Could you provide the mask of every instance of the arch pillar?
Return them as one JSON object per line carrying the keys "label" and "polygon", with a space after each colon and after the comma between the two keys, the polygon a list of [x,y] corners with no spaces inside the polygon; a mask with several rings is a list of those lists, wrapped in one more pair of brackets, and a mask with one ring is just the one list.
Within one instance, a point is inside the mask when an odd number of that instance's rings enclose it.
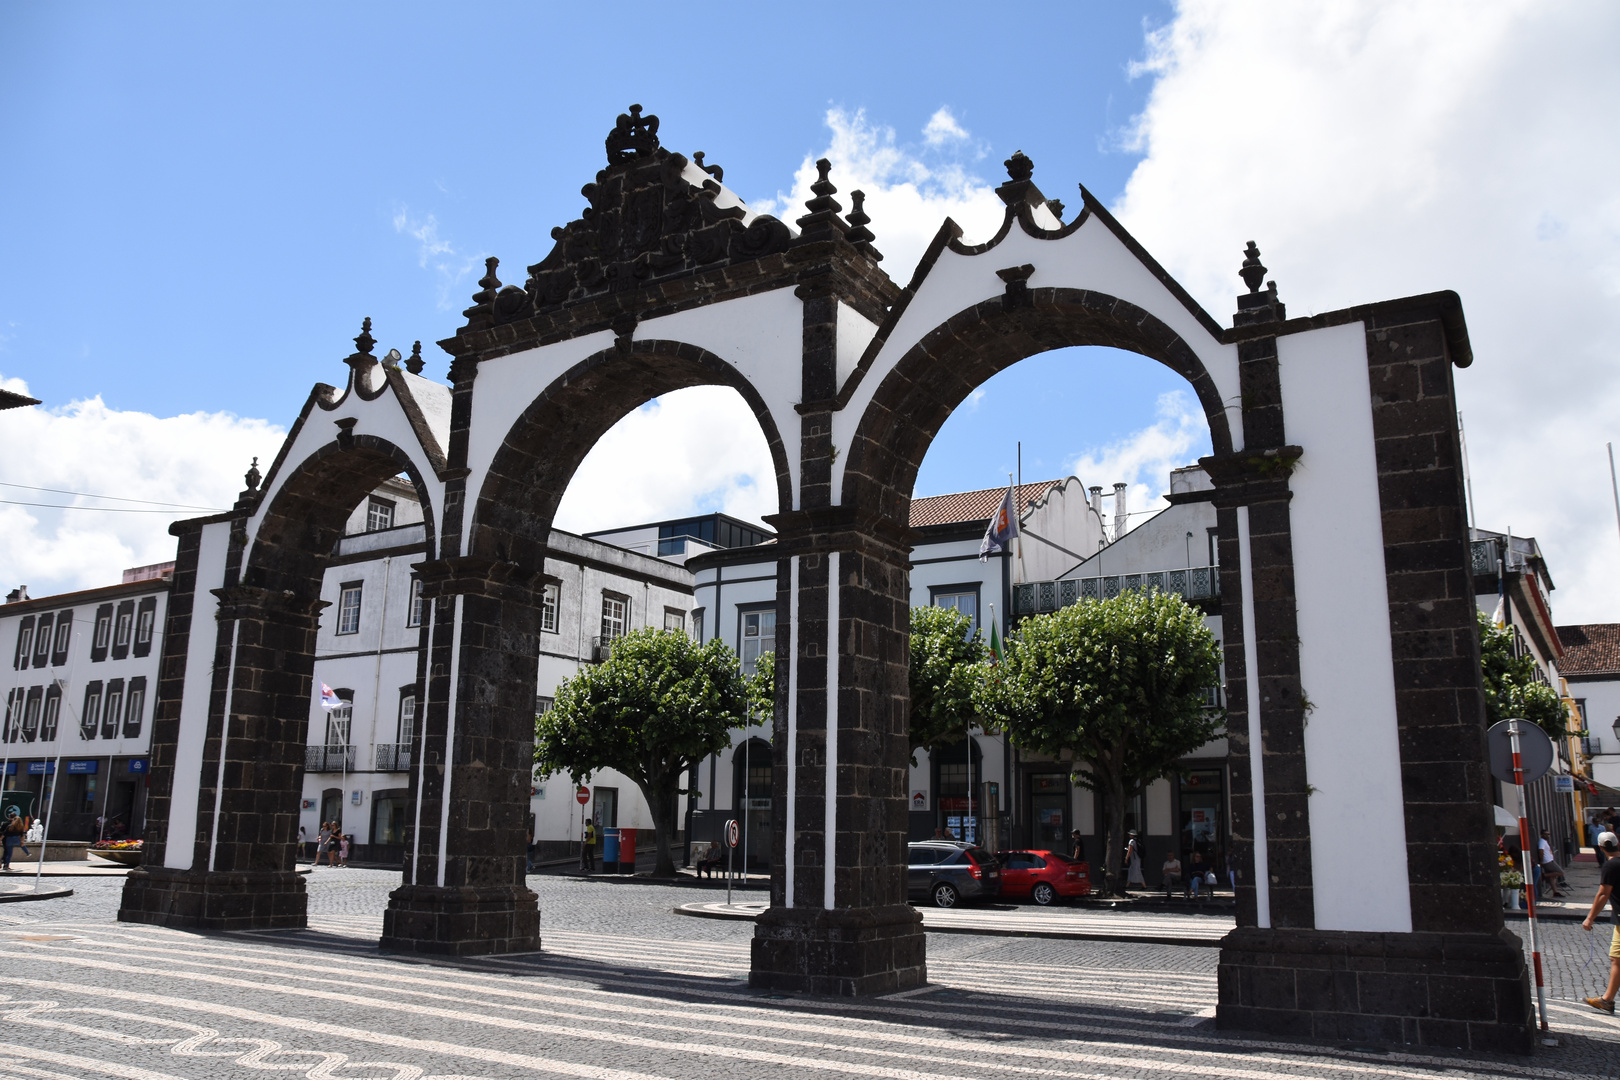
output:
{"label": "arch pillar", "polygon": [[[197,791],[195,828],[188,865],[164,844],[149,853],[154,862],[129,873],[118,918],[123,921],[212,930],[300,929],[306,925],[307,901],[304,878],[296,872],[298,797],[301,788],[315,641],[323,601],[277,590],[237,585],[211,590],[217,600],[214,672],[201,765],[192,776],[169,774],[169,786],[194,786]],[[162,818],[149,818],[148,833],[172,837],[164,802]]]}
{"label": "arch pillar", "polygon": [[839,507],[768,517],[784,554],[778,565],[778,629],[774,775],[772,906],[759,916],[752,945],[750,984],[759,988],[847,996],[890,993],[925,984],[927,975],[922,917],[907,903],[909,539],[904,528]]}
{"label": "arch pillar", "polygon": [[533,765],[534,731],[533,713],[539,634],[539,592],[545,578],[512,562],[454,556],[417,565],[432,617],[419,675],[427,705],[414,738],[410,787],[413,807],[403,883],[390,894],[381,941],[383,949],[450,955],[526,952],[540,949],[538,899],[525,883],[525,817]]}

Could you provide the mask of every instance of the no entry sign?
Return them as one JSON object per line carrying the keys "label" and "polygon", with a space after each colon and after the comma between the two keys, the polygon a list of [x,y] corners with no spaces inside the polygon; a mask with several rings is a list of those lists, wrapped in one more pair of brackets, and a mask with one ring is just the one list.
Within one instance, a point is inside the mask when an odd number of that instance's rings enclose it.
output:
{"label": "no entry sign", "polygon": [[576,789],[576,800],[579,804],[584,805],[588,803],[590,799],[590,791],[588,787],[582,785]]}
{"label": "no entry sign", "polygon": [[732,819],[727,822],[726,831],[726,837],[728,846],[735,848],[738,844],[740,831],[737,819]]}

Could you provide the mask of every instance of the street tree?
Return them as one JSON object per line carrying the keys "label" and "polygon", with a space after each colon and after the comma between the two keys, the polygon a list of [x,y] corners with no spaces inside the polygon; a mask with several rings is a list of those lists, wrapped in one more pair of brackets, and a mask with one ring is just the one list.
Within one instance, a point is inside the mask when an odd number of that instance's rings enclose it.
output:
{"label": "street tree", "polygon": [[543,774],[566,772],[577,785],[586,775],[605,768],[616,769],[638,785],[650,808],[655,826],[658,876],[673,876],[675,869],[670,845],[676,829],[678,797],[689,792],[681,784],[698,762],[728,746],[732,731],[749,723],[750,696],[735,654],[718,639],[702,646],[681,632],[646,628],[619,638],[603,663],[586,667],[559,687],[553,707],[536,719],[536,763]]}
{"label": "street tree", "polygon": [[1480,641],[1482,675],[1488,725],[1510,718],[1525,719],[1537,724],[1553,739],[1568,735],[1569,711],[1555,689],[1537,677],[1538,667],[1530,653],[1516,654],[1513,630],[1496,626],[1491,616],[1476,611]]}
{"label": "street tree", "polygon": [[1199,612],[1173,593],[1132,590],[1110,599],[1082,602],[1023,621],[1011,639],[1007,658],[987,683],[985,692],[1015,746],[1074,761],[1074,782],[1099,794],[1104,816],[1103,894],[1121,895],[1125,807],[1152,782],[1178,773],[1178,761],[1207,743],[1221,727],[1222,716],[1206,707],[1206,693],[1219,680],[1219,649]]}

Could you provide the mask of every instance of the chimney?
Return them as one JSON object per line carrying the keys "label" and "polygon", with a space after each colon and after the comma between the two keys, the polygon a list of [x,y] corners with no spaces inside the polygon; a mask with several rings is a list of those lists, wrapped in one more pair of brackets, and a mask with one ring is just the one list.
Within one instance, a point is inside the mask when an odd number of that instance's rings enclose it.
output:
{"label": "chimney", "polygon": [[1128,529],[1127,494],[1128,486],[1125,482],[1114,483],[1114,507],[1113,538],[1116,542],[1123,536]]}
{"label": "chimney", "polygon": [[1103,490],[1101,486],[1093,486],[1089,488],[1090,496],[1089,505],[1099,516],[1099,520],[1101,519],[1102,509],[1102,492]]}
{"label": "chimney", "polygon": [[5,603],[10,604],[30,600],[26,585],[21,585],[7,594]]}

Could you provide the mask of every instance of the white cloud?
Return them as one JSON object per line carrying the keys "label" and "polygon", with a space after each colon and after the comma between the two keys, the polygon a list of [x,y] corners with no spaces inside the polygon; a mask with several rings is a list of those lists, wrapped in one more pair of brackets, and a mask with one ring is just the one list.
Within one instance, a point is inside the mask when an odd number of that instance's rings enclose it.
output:
{"label": "white cloud", "polygon": [[1162,394],[1157,401],[1157,420],[1153,424],[1105,446],[1088,448],[1071,459],[1065,471],[1079,478],[1086,486],[1099,485],[1111,493],[1113,484],[1123,482],[1129,485],[1127,507],[1132,516],[1165,507],[1159,500],[1168,489],[1170,470],[1196,462],[1196,458],[1210,452],[1207,420],[1190,393],[1178,390]]}
{"label": "white cloud", "polygon": [[924,141],[929,145],[937,147],[949,142],[964,141],[968,139],[968,133],[957,121],[948,108],[942,107],[933,114],[923,130]]}
{"label": "white cloud", "polygon": [[414,217],[405,205],[397,205],[391,222],[395,231],[418,241],[418,261],[420,268],[433,270],[438,278],[438,291],[436,306],[441,310],[452,310],[455,306],[453,298],[468,276],[481,262],[483,255],[468,255],[457,252],[451,242],[440,236],[436,216],[430,213],[420,218]]}
{"label": "white cloud", "polygon": [[555,516],[557,527],[580,533],[717,510],[752,522],[778,510],[776,482],[767,444],[756,418],[738,393],[728,388],[704,386],[669,393],[623,418],[600,439],[578,468]]}
{"label": "white cloud", "polygon": [[1620,330],[1620,125],[1620,64],[1614,63],[1620,8],[1611,5],[1352,2],[1298,5],[1182,0],[1174,21],[1150,36],[1142,70],[1156,79],[1133,134],[1144,155],[1116,209],[1121,219],[1155,256],[1223,321],[1231,312],[1243,242],[1255,239],[1292,315],[1436,290],[1455,289],[1463,299],[1476,363],[1454,376],[1469,435],[1480,524],[1537,536],[1549,557],[1559,621],[1620,621],[1620,569],[1603,443],[1620,437],[1620,372],[1613,357]]}
{"label": "white cloud", "polygon": [[[750,200],[751,207],[790,221],[801,215],[817,175],[814,160],[825,156],[832,164],[830,178],[840,191],[836,198],[848,211],[850,191],[861,190],[866,193],[865,212],[871,217],[876,246],[884,255],[883,269],[899,284],[907,283],[918,261],[947,216],[954,218],[970,243],[988,240],[1001,225],[1005,208],[989,183],[970,172],[966,162],[942,156],[925,161],[918,149],[899,142],[894,128],[871,123],[862,109],[853,113],[834,108],[825,117],[832,138],[822,153],[807,154],[796,173],[792,193],[765,200]],[[967,135],[944,108],[933,115],[923,133],[925,141],[936,148],[948,142],[964,151]],[[947,124],[962,137],[933,139]]]}
{"label": "white cloud", "polygon": [[[278,449],[286,431],[267,422],[220,413],[196,413],[166,418],[110,408],[98,397],[54,409],[35,407],[0,412],[0,481],[0,554],[4,591],[25,583],[34,597],[117,583],[124,568],[174,559],[176,540],[166,532],[172,519],[197,516],[205,511],[178,509],[155,513],[135,500],[224,509],[235,501],[251,458],[257,454],[264,470]],[[84,499],[10,485],[117,496],[126,501]],[[123,511],[55,510],[20,503],[120,507]],[[26,394],[26,384],[20,379],[0,379],[0,386]]]}

